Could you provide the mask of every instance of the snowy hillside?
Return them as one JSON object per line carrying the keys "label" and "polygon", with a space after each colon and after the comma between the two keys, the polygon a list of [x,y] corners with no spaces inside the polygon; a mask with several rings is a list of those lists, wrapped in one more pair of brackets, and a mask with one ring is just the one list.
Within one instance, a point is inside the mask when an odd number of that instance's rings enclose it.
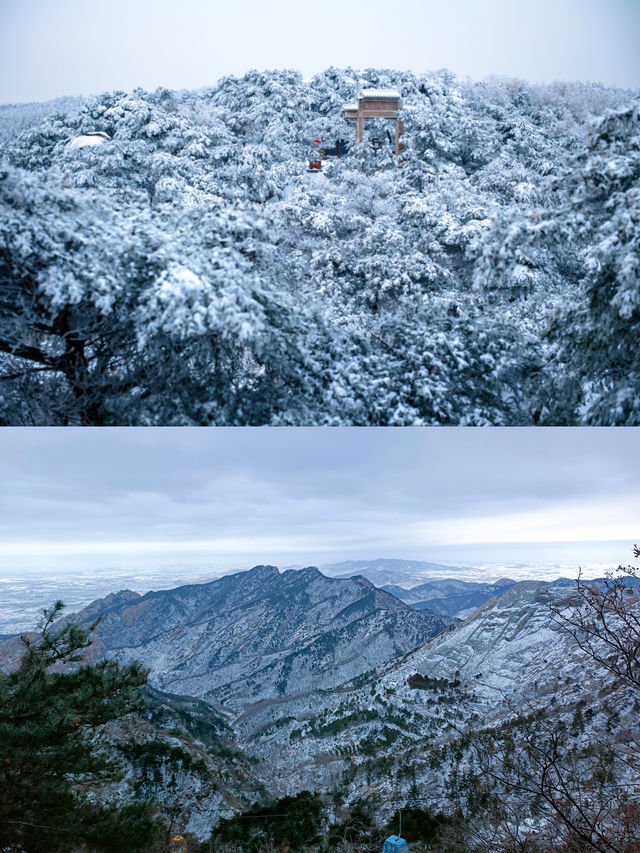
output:
{"label": "snowy hillside", "polygon": [[[475,809],[474,798],[483,785],[473,775],[478,772],[479,747],[485,732],[499,732],[498,737],[514,737],[513,720],[538,715],[539,725],[559,726],[566,749],[580,749],[593,742],[610,743],[614,731],[623,756],[632,743],[637,706],[628,687],[607,676],[578,646],[549,609],[549,604],[571,608],[577,604],[575,592],[556,590],[540,582],[521,582],[479,609],[467,622],[436,637],[403,659],[383,666],[364,684],[354,683],[338,691],[328,691],[310,701],[301,698],[291,712],[295,717],[257,731],[240,727],[244,749],[285,766],[278,777],[290,780],[280,789],[289,792],[298,785],[340,789],[346,799],[372,798],[383,812],[412,795],[441,808],[456,802],[462,809]],[[627,768],[624,759],[616,769],[631,784],[640,785],[640,775],[634,760]]]}
{"label": "snowy hillside", "polygon": [[[108,93],[36,121],[32,105],[22,127],[16,109],[0,111],[0,277],[4,283],[0,307],[0,421],[9,424],[634,424],[640,421],[638,348],[638,236],[640,156],[638,94],[588,85],[532,86],[518,81],[460,82],[447,72],[417,76],[395,71],[331,69],[306,82],[295,71],[251,72],[196,92]],[[360,80],[374,89],[396,89],[402,94],[403,148],[399,162],[379,121],[356,146],[351,126],[341,117],[342,104],[353,99]],[[319,175],[306,172],[315,140],[348,140],[350,150]],[[78,136],[108,134],[98,146],[74,147]]]}
{"label": "snowy hillside", "polygon": [[415,612],[391,595],[380,591],[363,578],[329,579],[314,568],[280,573],[274,566],[257,566],[253,570],[227,576],[204,585],[192,585],[141,596],[127,590],[97,601],[77,615],[82,624],[101,616],[95,649],[123,660],[139,659],[151,668],[150,683],[169,692],[204,698],[215,707],[237,712],[270,700],[282,710],[288,697],[332,688],[411,651],[447,627],[451,620],[427,611]]}

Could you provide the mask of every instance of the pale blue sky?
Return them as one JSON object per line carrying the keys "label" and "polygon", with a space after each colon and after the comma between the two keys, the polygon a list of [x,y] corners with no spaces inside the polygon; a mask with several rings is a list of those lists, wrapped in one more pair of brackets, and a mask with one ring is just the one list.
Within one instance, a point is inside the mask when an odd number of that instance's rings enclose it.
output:
{"label": "pale blue sky", "polygon": [[56,570],[120,565],[203,564],[216,568],[246,568],[258,563],[307,565],[380,557],[456,561],[572,562],[611,561],[612,566],[630,559],[631,544],[639,540],[640,474],[640,429],[448,429],[305,428],[277,429],[2,429],[0,441],[0,574],[20,567]]}
{"label": "pale blue sky", "polygon": [[420,72],[447,67],[458,75],[481,79],[492,74],[536,81],[585,80],[640,89],[640,0],[417,0],[405,0],[395,6],[387,0],[323,0],[317,3],[294,0],[117,0],[94,2],[87,0],[0,0],[0,103],[48,100],[57,96],[99,93],[106,90],[141,88],[195,88],[212,84],[224,74],[240,75],[251,68],[297,68],[308,76],[328,67],[389,67]]}

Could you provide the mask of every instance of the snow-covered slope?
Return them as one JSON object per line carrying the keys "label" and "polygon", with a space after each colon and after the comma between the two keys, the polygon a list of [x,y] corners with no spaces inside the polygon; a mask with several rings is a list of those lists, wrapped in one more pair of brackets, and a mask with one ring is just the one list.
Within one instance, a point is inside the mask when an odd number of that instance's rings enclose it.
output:
{"label": "snow-covered slope", "polygon": [[591,681],[593,665],[577,647],[573,639],[553,613],[549,605],[570,607],[578,602],[573,589],[561,588],[559,593],[544,582],[523,581],[487,602],[463,623],[428,642],[387,671],[380,681],[381,686],[398,692],[399,696],[410,697],[409,677],[416,673],[432,678],[460,681],[461,688],[474,695],[489,714],[502,707],[504,697],[511,696],[518,702],[533,701],[570,684],[572,693],[598,687]]}
{"label": "snow-covered slope", "polygon": [[[384,790],[392,768],[414,768],[403,774],[408,787],[411,776],[425,777],[436,792],[444,793],[442,773],[434,775],[431,758],[457,739],[461,730],[475,731],[501,725],[513,716],[513,710],[551,708],[558,718],[571,717],[579,703],[598,709],[613,692],[612,679],[603,678],[601,669],[581,651],[550,610],[549,603],[569,607],[576,603],[574,591],[556,590],[542,582],[521,582],[479,608],[469,620],[444,632],[401,659],[384,664],[363,684],[356,682],[337,691],[324,691],[311,697],[300,697],[286,708],[290,718],[278,721],[276,709],[264,709],[262,729],[257,729],[255,714],[247,727],[241,717],[238,725],[244,747],[258,755],[267,755],[289,771],[297,770],[303,784],[328,785],[347,778],[349,790],[364,792],[373,781]],[[629,713],[632,707],[623,690],[618,701]],[[297,783],[290,781],[285,789],[292,790]],[[594,726],[605,718],[594,716]]]}
{"label": "snow-covered slope", "polygon": [[313,568],[280,572],[274,566],[258,566],[250,571],[224,577],[207,584],[190,585],[142,596],[125,591],[93,603],[78,615],[83,624],[98,616],[102,617],[97,633],[101,651],[124,660],[140,659],[151,668],[150,682],[164,690],[203,698],[218,706],[239,710],[253,704],[335,687],[413,649],[446,627],[449,620],[427,611],[417,612],[362,578],[329,579]]}

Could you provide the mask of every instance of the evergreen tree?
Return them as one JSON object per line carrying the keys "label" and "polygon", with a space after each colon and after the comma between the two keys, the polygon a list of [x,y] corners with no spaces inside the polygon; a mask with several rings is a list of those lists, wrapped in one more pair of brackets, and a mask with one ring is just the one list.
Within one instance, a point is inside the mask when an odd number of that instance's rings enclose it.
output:
{"label": "evergreen tree", "polygon": [[581,421],[589,425],[640,425],[640,357],[637,344],[640,331],[640,101],[631,107],[618,111],[603,119],[590,137],[588,146],[567,178],[573,189],[570,212],[560,219],[564,231],[578,239],[587,240],[582,297],[556,317],[551,328],[551,336],[556,343],[558,360],[571,363],[581,383],[581,393],[578,401],[582,408]]}
{"label": "evergreen tree", "polygon": [[322,816],[322,805],[319,795],[308,791],[301,791],[300,793],[261,805],[257,804],[240,816],[221,820],[212,833],[209,850],[217,850],[222,843],[234,843],[238,849],[250,853],[257,853],[270,843],[285,846],[294,853],[304,850],[311,844],[319,839]]}
{"label": "evergreen tree", "polygon": [[24,652],[17,668],[0,676],[0,850],[33,853],[73,850],[83,842],[89,850],[141,850],[147,848],[154,836],[154,824],[143,805],[132,804],[123,810],[101,807],[80,792],[110,775],[111,768],[108,759],[97,751],[91,737],[99,725],[134,710],[140,699],[139,688],[146,682],[147,672],[138,662],[122,667],[117,662],[103,660],[93,664],[86,663],[84,657],[97,623],[86,629],[58,619],[63,603],[57,603],[45,613],[39,636],[32,638],[23,635]]}

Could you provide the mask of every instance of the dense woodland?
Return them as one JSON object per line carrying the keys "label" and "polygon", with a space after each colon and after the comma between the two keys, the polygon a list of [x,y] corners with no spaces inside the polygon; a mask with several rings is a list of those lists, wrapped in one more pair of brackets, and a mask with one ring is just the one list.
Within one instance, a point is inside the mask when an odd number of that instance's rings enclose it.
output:
{"label": "dense woodland", "polygon": [[[640,101],[637,94],[586,84],[536,86],[509,80],[462,82],[446,71],[418,76],[406,72],[329,70],[306,82],[295,71],[251,72],[198,91],[118,92],[55,104],[0,108],[0,421],[6,424],[218,424],[223,425],[640,424],[640,364],[637,345],[640,319]],[[387,139],[385,126],[368,125],[366,139],[318,175],[305,171],[313,140],[352,139],[352,128],[341,118],[341,104],[353,99],[359,81],[377,88],[397,88],[403,96],[404,149],[398,163],[389,144],[374,150],[371,139]],[[78,133],[107,132],[112,140],[80,151],[69,146]]]}

